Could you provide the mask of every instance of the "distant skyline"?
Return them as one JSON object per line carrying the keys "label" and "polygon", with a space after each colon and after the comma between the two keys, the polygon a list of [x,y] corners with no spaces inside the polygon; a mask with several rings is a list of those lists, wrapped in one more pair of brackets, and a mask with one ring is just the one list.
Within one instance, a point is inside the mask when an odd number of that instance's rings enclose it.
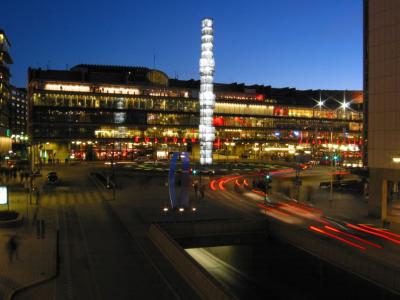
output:
{"label": "distant skyline", "polygon": [[170,78],[189,79],[199,79],[198,64],[200,53],[200,22],[203,17],[213,17],[215,25],[215,54],[216,64],[215,81],[225,83],[233,82],[270,85],[274,87],[291,87],[299,89],[339,89],[362,90],[362,0],[295,0],[213,1],[209,0],[197,1],[190,0],[162,1],[158,0],[148,1],[49,1],[14,0],[2,3],[2,16],[0,20],[0,28],[4,29],[12,45],[11,52],[14,62],[11,67],[12,77],[11,82],[18,86],[26,86],[28,67],[38,68],[65,69],[80,63],[153,67],[153,58],[155,53],[155,67],[167,73]]}

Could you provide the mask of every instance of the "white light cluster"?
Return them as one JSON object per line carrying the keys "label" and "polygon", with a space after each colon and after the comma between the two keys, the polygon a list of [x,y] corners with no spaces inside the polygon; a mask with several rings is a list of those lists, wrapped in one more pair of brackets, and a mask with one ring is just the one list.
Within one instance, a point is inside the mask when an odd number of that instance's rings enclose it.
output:
{"label": "white light cluster", "polygon": [[47,83],[44,88],[45,90],[62,91],[82,92],[90,92],[90,87],[85,85],[81,85],[65,84],[57,84]]}
{"label": "white light cluster", "polygon": [[213,92],[213,78],[215,67],[215,63],[213,53],[213,19],[206,18],[202,20],[201,52],[201,56],[199,64],[200,70],[200,91],[199,95],[200,111],[199,139],[200,141],[200,165],[212,165],[212,156],[213,142],[215,139],[215,129],[213,125],[213,113],[215,105],[215,96]]}

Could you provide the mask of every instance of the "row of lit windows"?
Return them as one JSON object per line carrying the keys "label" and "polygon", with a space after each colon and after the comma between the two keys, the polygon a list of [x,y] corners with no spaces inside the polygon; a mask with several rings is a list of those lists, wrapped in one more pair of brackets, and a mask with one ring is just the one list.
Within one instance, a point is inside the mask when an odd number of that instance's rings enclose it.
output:
{"label": "row of lit windows", "polygon": [[92,96],[84,97],[77,95],[57,95],[45,94],[41,96],[39,94],[35,94],[33,98],[34,100],[34,105],[41,106],[71,107],[117,109],[127,109],[150,110],[177,111],[198,111],[198,102],[179,99],[160,99],[140,97],[131,97],[127,98],[117,97],[96,97]]}
{"label": "row of lit windows", "polygon": [[71,92],[90,93],[88,92],[109,94],[130,95],[146,95],[160,97],[180,97],[189,98],[189,92],[184,90],[176,90],[156,89],[152,88],[146,89],[139,89],[135,87],[117,86],[94,86],[78,84],[71,84],[49,83],[44,84],[44,90],[54,91]]}
{"label": "row of lit windows", "polygon": [[[197,128],[180,129],[171,127],[171,128],[150,127],[144,130],[137,128],[118,127],[114,128],[106,127],[59,127],[55,126],[52,128],[35,126],[33,130],[34,137],[63,138],[125,138],[133,139],[137,137],[160,138],[164,137],[173,138],[194,138],[198,139],[198,132]],[[240,129],[235,130],[219,129],[216,132],[216,139],[244,140],[268,140],[272,141],[289,140],[307,142],[311,143],[318,138],[324,141],[332,138],[334,141],[339,140],[345,140],[349,138],[343,136],[343,133],[332,133],[328,131],[316,133],[313,131],[273,130],[259,131]],[[353,135],[351,140],[360,140],[360,135]]]}
{"label": "row of lit windows", "polygon": [[[197,100],[169,99],[162,99],[139,97],[132,97],[126,98],[85,96],[77,95],[35,94],[33,98],[34,100],[34,105],[41,106],[70,107],[93,108],[116,109],[133,109],[140,110],[198,112],[199,110],[199,104]],[[316,118],[333,119],[362,120],[362,114],[357,112],[336,110],[324,110],[309,108],[285,108],[269,105],[238,104],[228,103],[216,103],[214,113],[219,113],[245,115],[263,115],[289,117]]]}
{"label": "row of lit windows", "polygon": [[[116,112],[104,111],[89,112],[82,110],[36,110],[33,115],[33,120],[35,123],[46,122],[82,123],[111,124],[135,124],[195,126],[199,125],[199,116],[196,114],[175,114],[149,113],[133,111]],[[319,131],[322,128],[330,128],[337,131],[342,129],[359,131],[363,128],[361,123],[347,122],[333,122],[325,120],[313,119],[309,120],[305,119],[292,118],[256,117],[234,117],[220,116],[216,115],[214,118],[214,126],[217,127],[275,128],[292,128],[307,129],[314,128]]]}

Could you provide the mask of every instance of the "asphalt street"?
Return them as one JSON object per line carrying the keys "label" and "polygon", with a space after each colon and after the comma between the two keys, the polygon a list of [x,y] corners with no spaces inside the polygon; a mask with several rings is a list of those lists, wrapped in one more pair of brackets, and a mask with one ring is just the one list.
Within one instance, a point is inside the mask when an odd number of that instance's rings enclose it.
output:
{"label": "asphalt street", "polygon": [[[41,187],[40,200],[40,209],[52,212],[57,216],[58,224],[60,231],[60,254],[61,258],[60,273],[55,280],[31,289],[17,295],[16,299],[58,299],[62,300],[83,299],[133,299],[137,298],[178,299],[182,297],[161,274],[143,247],[127,229],[110,208],[107,197],[93,183],[87,174],[92,170],[92,166],[63,166],[54,168],[58,173],[60,180],[59,184],[53,186],[46,183],[45,176],[39,179],[37,184]],[[41,172],[46,175],[50,168],[46,168]]]}

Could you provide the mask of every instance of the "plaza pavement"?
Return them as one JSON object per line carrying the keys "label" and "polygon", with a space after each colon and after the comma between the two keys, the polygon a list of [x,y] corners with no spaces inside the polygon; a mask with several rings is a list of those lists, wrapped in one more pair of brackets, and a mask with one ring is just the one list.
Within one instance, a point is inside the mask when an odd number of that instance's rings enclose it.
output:
{"label": "plaza pavement", "polygon": [[[36,205],[29,204],[29,195],[19,182],[10,181],[8,184],[11,189],[9,194],[10,210],[16,210],[25,217],[22,226],[13,228],[0,228],[0,299],[11,299],[14,293],[20,290],[37,284],[50,279],[56,275],[56,221],[51,213],[44,210],[38,211]],[[5,246],[11,235],[17,235],[19,239],[18,258],[10,262]],[[36,228],[36,220],[45,219],[46,221],[44,238],[38,238]]]}

